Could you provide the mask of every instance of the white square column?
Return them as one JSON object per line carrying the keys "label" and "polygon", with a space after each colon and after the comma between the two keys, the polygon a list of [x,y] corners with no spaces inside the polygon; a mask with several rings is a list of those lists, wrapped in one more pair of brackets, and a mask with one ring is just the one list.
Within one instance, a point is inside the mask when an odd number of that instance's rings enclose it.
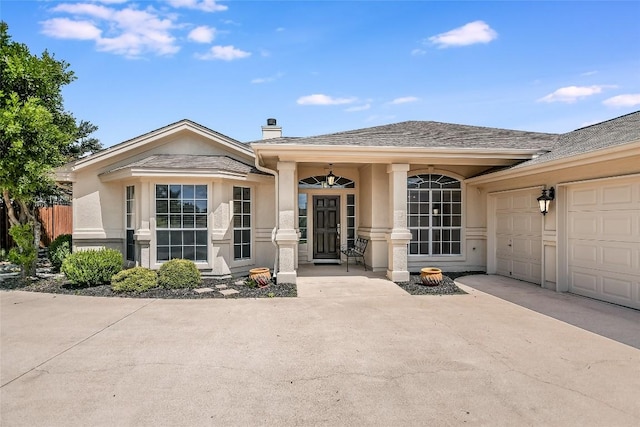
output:
{"label": "white square column", "polygon": [[390,212],[389,217],[391,221],[391,230],[386,236],[388,244],[388,258],[387,277],[394,282],[406,282],[410,280],[408,268],[408,245],[411,240],[411,234],[407,226],[407,173],[409,170],[409,164],[392,164],[387,166],[387,172],[389,176],[389,206]]}
{"label": "white square column", "polygon": [[297,250],[298,236],[296,231],[295,216],[295,210],[297,206],[296,194],[297,182],[295,178],[296,166],[296,162],[278,162],[277,166],[278,172],[278,230],[275,238],[278,248],[278,266],[277,279],[279,283],[288,283],[295,284],[297,279],[297,275],[295,267],[295,262]]}

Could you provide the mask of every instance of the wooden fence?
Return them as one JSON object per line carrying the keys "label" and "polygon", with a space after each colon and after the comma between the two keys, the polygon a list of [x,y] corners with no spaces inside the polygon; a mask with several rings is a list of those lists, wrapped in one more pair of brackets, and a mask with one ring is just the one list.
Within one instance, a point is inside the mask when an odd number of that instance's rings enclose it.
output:
{"label": "wooden fence", "polygon": [[[54,204],[37,207],[37,214],[42,224],[41,246],[46,247],[58,236],[62,234],[72,234],[72,206],[63,204]],[[5,205],[0,205],[0,248],[8,250],[14,245],[8,231],[10,227]]]}
{"label": "wooden fence", "polygon": [[49,206],[39,207],[37,213],[42,225],[42,230],[41,245],[46,247],[57,237],[62,234],[72,234],[72,206],[68,205],[55,205]]}

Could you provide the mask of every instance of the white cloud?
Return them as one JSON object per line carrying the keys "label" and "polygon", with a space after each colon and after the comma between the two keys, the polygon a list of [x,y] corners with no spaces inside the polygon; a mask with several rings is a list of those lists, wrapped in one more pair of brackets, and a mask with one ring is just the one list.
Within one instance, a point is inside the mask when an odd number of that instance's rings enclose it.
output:
{"label": "white cloud", "polygon": [[335,98],[327,95],[321,94],[311,94],[313,95],[304,96],[297,99],[297,104],[302,105],[341,105],[354,103],[358,98]]}
{"label": "white cloud", "polygon": [[584,98],[601,93],[604,88],[612,86],[595,85],[591,86],[571,86],[560,88],[553,92],[539,99],[538,102],[548,102],[546,103],[557,102],[573,103],[580,99]]}
{"label": "white cloud", "polygon": [[256,78],[251,80],[251,83],[256,84],[260,84],[265,83],[272,82],[282,77],[284,74],[280,72],[279,72],[273,76],[260,78]]}
{"label": "white cloud", "polygon": [[607,99],[603,101],[603,104],[610,107],[633,107],[640,104],[640,92],[635,94],[628,94],[618,95]]}
{"label": "white cloud", "polygon": [[75,21],[65,18],[55,18],[42,22],[42,31],[45,35],[56,38],[66,39],[89,40],[95,40],[100,38],[101,30],[88,21]]}
{"label": "white cloud", "polygon": [[403,97],[397,98],[391,101],[390,104],[395,105],[403,104],[408,103],[419,101],[419,98],[413,96],[409,96],[407,97]]}
{"label": "white cloud", "polygon": [[64,3],[56,6],[51,10],[55,12],[64,12],[75,15],[85,15],[96,18],[105,19],[110,19],[116,10],[100,5],[85,3]]}
{"label": "white cloud", "polygon": [[347,112],[355,112],[368,110],[371,108],[371,104],[368,103],[363,105],[350,107],[344,110]]}
{"label": "white cloud", "polygon": [[176,8],[185,8],[198,10],[206,12],[219,12],[228,10],[228,6],[219,4],[214,0],[168,0],[168,3],[172,6]]}
{"label": "white cloud", "polygon": [[[135,6],[120,8],[88,3],[62,3],[52,8],[52,12],[66,13],[72,15],[74,19],[66,18],[55,18],[42,22],[43,33],[52,37],[82,40],[95,40],[98,50],[131,57],[138,57],[146,53],[153,53],[159,55],[169,55],[177,52],[181,49],[176,43],[176,39],[171,32],[177,27],[171,19],[160,16],[158,12],[151,7],[144,10],[137,10]],[[83,19],[89,17],[91,22]]]}
{"label": "white cloud", "polygon": [[411,55],[414,56],[418,56],[425,55],[426,53],[426,51],[422,49],[416,48],[411,51]]}
{"label": "white cloud", "polygon": [[580,74],[580,76],[589,76],[594,75],[598,73],[598,71],[597,71],[593,70],[595,71],[591,71],[585,72]]}
{"label": "white cloud", "polygon": [[251,55],[251,53],[238,49],[231,45],[227,46],[213,46],[207,53],[203,54],[197,54],[196,58],[203,60],[221,60],[230,61],[247,57]]}
{"label": "white cloud", "polygon": [[285,30],[285,28],[283,27],[278,27],[277,29],[276,27],[276,32],[284,32]]}
{"label": "white cloud", "polygon": [[211,27],[205,26],[198,26],[189,32],[188,37],[189,40],[200,43],[210,43],[214,40],[216,29]]}
{"label": "white cloud", "polygon": [[464,26],[431,37],[427,40],[441,48],[453,47],[458,46],[465,46],[480,43],[488,43],[496,39],[498,35],[496,31],[492,29],[489,25],[482,21],[476,21],[465,24]]}

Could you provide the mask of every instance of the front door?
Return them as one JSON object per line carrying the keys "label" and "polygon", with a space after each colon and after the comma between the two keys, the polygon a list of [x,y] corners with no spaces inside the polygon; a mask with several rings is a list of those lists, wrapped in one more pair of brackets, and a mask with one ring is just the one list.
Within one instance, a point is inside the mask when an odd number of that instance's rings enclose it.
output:
{"label": "front door", "polygon": [[339,215],[340,196],[313,196],[314,215],[313,230],[314,242],[313,240],[314,249],[313,253],[314,259],[339,259],[339,250],[340,246],[339,237]]}

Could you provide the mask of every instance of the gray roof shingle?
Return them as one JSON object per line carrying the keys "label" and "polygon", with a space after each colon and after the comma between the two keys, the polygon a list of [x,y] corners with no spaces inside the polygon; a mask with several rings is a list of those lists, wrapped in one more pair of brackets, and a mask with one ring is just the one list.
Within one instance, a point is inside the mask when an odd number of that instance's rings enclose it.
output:
{"label": "gray roof shingle", "polygon": [[109,173],[128,168],[151,169],[190,169],[219,171],[243,174],[255,173],[260,174],[264,174],[253,166],[244,163],[227,156],[217,155],[193,155],[171,154],[155,154],[128,164],[120,166],[105,173]]}
{"label": "gray roof shingle", "polygon": [[537,164],[569,157],[640,140],[640,111],[636,111],[610,120],[582,128],[560,135],[556,146],[553,150],[538,157],[524,162],[513,167],[516,168]]}
{"label": "gray roof shingle", "polygon": [[429,121],[407,121],[398,123],[323,135],[299,138],[284,137],[255,141],[251,143],[287,145],[294,144],[349,146],[406,147],[445,148],[530,149],[551,150],[556,144],[558,134],[542,133],[454,124]]}

